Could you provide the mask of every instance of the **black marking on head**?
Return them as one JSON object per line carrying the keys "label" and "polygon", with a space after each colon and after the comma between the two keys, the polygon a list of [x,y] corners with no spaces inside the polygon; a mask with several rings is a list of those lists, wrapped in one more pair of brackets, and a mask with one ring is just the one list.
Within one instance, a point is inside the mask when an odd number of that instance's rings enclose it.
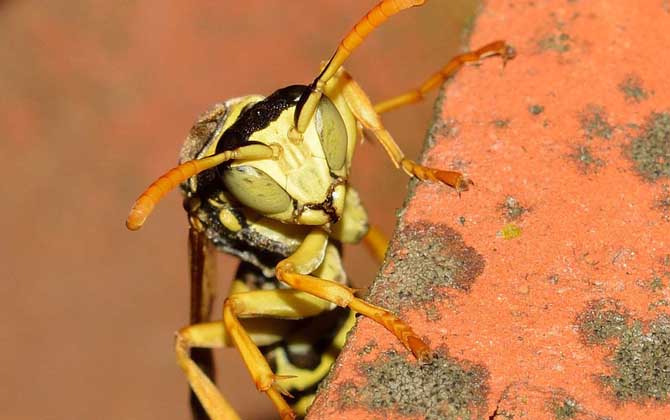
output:
{"label": "black marking on head", "polygon": [[[333,194],[336,187],[344,183],[343,179],[337,176],[333,176],[333,182],[330,186],[325,200],[321,203],[309,203],[304,205],[303,208],[314,210],[320,210],[324,212],[329,217],[329,221],[331,224],[335,224],[339,221],[340,217],[337,213],[336,209],[333,205]],[[298,212],[301,213],[302,211]]]}
{"label": "black marking on head", "polygon": [[308,87],[301,85],[293,85],[278,90],[263,100],[258,102],[247,108],[246,107],[237,119],[223,134],[216,148],[216,153],[220,153],[228,150],[232,150],[246,144],[252,134],[267,127],[280,116],[282,112],[296,104]]}
{"label": "black marking on head", "polygon": [[299,117],[306,102],[310,95],[315,89],[316,83],[315,85],[316,80],[309,85],[304,88],[306,88],[298,99],[297,101],[296,108],[294,115],[294,126],[298,127],[297,126]]}

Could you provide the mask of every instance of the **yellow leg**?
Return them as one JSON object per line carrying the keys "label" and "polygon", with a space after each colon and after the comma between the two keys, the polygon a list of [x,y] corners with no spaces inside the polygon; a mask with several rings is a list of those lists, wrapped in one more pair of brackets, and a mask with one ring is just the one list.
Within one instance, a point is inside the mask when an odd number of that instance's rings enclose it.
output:
{"label": "yellow leg", "polygon": [[185,373],[192,388],[210,417],[214,420],[226,420],[239,418],[232,407],[221,394],[217,387],[194,362],[188,355],[191,347],[214,348],[234,345],[239,351],[258,389],[266,393],[277,408],[283,419],[294,419],[293,412],[282,396],[283,389],[276,381],[283,378],[274,375],[257,345],[270,345],[282,336],[281,331],[272,331],[272,326],[268,327],[267,318],[257,324],[250,322],[256,320],[248,319],[242,324],[239,318],[248,317],[262,317],[292,319],[297,319],[314,316],[330,308],[330,303],[306,293],[295,290],[262,290],[235,294],[228,297],[224,305],[224,322],[213,322],[189,326],[177,332],[176,349],[178,363]]}
{"label": "yellow leg", "polygon": [[476,50],[459,55],[453,58],[441,69],[425,80],[418,88],[381,102],[374,105],[374,110],[380,114],[397,108],[406,105],[415,103],[423,99],[424,95],[431,90],[439,86],[447,79],[453,75],[463,66],[468,63],[477,63],[486,57],[498,55],[502,58],[504,64],[515,56],[515,50],[504,42],[499,40],[490,43]]}
{"label": "yellow leg", "polygon": [[[193,391],[209,416],[213,420],[235,420],[240,418],[234,409],[222,395],[216,386],[212,381],[190,357],[189,352],[192,348],[208,348],[229,347],[233,345],[233,341],[225,329],[222,321],[197,324],[186,327],[177,332],[175,347],[178,364],[182,368]],[[255,324],[245,323],[245,327],[252,331],[250,335],[252,340],[259,345],[268,345],[280,340],[283,335],[281,331],[274,331],[265,323],[259,323]],[[259,327],[256,332],[255,325]]]}
{"label": "yellow leg", "polygon": [[274,374],[253,339],[242,325],[239,318],[244,317],[265,317],[295,319],[314,316],[330,308],[329,303],[308,294],[295,290],[264,290],[237,294],[229,297],[224,304],[223,316],[225,328],[241,355],[245,364],[251,375],[258,390],[266,393],[277,409],[283,419],[290,419],[295,418],[293,412],[282,396],[288,394],[277,381],[283,378]]}
{"label": "yellow leg", "polygon": [[283,260],[276,267],[276,277],[295,289],[304,291],[342,307],[347,307],[372,319],[383,326],[392,333],[420,360],[427,360],[431,355],[429,347],[412,330],[408,325],[387,310],[373,305],[359,298],[355,297],[352,289],[342,284],[305,274],[301,274],[312,262],[318,252],[324,247],[328,240],[328,234],[318,228],[309,233],[301,245],[294,254]]}
{"label": "yellow leg", "polygon": [[342,94],[348,106],[356,118],[364,128],[368,129],[382,145],[396,167],[404,170],[409,176],[413,176],[421,180],[438,181],[455,188],[458,192],[466,190],[473,183],[458,172],[441,170],[423,166],[409,159],[405,158],[404,154],[391,135],[384,127],[380,117],[374,108],[369,98],[361,88],[346,71],[340,69],[335,79],[327,88],[332,89],[341,89]]}
{"label": "yellow leg", "polygon": [[368,230],[366,234],[363,238],[363,241],[369,251],[378,263],[382,263],[384,259],[388,246],[388,239],[380,229],[376,226],[370,225]]}
{"label": "yellow leg", "polygon": [[222,323],[207,323],[190,326],[178,331],[175,344],[175,349],[178,363],[184,372],[190,385],[206,412],[212,420],[235,420],[240,419],[234,409],[222,395],[215,385],[210,379],[190,357],[190,347],[203,347],[208,348],[225,346],[226,337]]}
{"label": "yellow leg", "polygon": [[311,92],[295,116],[295,129],[290,135],[295,139],[299,139],[306,129],[316,110],[325,85],[336,73],[349,56],[364,40],[373,30],[382,24],[390,17],[408,8],[422,5],[426,0],[382,0],[357,22],[347,35],[343,38],[334,54],[320,73],[310,86]]}

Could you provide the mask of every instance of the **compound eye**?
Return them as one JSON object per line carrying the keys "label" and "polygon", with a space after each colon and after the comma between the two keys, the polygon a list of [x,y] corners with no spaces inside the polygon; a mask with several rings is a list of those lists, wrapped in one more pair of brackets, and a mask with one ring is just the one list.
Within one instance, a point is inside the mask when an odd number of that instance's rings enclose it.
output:
{"label": "compound eye", "polygon": [[315,122],[318,135],[321,142],[328,165],[333,170],[338,170],[342,168],[345,162],[348,142],[346,127],[344,122],[338,110],[330,99],[323,95],[320,101],[316,114]]}
{"label": "compound eye", "polygon": [[242,204],[263,214],[267,215],[280,213],[289,209],[292,203],[288,193],[268,175],[264,172],[251,166],[239,166],[237,167],[228,167],[222,174],[222,179],[225,186]]}

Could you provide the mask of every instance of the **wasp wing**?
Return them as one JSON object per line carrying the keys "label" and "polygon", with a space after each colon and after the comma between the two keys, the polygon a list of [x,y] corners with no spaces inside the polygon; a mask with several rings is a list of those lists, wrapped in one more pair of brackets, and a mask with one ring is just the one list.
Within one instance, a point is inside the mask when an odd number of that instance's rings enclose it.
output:
{"label": "wasp wing", "polygon": [[[204,234],[191,227],[189,231],[188,241],[190,274],[190,325],[210,321],[211,310],[216,291],[216,262],[215,251],[211,243]],[[212,350],[207,348],[194,348],[190,350],[192,359],[212,381],[215,381],[215,368]],[[190,403],[193,420],[210,420],[195,394],[190,390]]]}

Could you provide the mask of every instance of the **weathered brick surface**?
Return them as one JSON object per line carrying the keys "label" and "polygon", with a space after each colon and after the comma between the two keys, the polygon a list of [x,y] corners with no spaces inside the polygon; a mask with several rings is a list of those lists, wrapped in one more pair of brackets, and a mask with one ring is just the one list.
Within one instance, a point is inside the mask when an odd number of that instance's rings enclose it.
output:
{"label": "weathered brick surface", "polygon": [[[348,28],[377,0],[214,0],[193,2],[154,0],[120,1],[97,0],[53,1],[31,0],[0,0],[0,169],[2,205],[0,252],[0,324],[2,328],[0,352],[0,419],[188,419],[186,380],[174,361],[173,335],[188,319],[187,221],[177,191],[166,197],[141,232],[129,233],[123,223],[132,202],[151,180],[176,163],[179,148],[195,118],[214,103],[244,94],[266,94],[289,84],[310,82]],[[389,25],[372,35],[346,65],[374,100],[381,100],[414,85],[457,49],[461,23],[471,12],[467,2],[435,1],[394,18]],[[372,219],[389,233],[406,192],[407,178],[388,161],[381,148],[366,143],[357,150],[353,182],[369,208]],[[277,415],[268,398],[256,390],[235,349],[217,351],[220,387],[245,420]],[[418,153],[433,101],[428,102],[391,114],[384,120],[410,157]],[[376,267],[365,252],[347,252],[351,278],[361,284],[373,278]],[[219,262],[220,295],[224,295],[238,262],[226,257]]]}
{"label": "weathered brick surface", "polygon": [[[441,354],[434,364],[420,368],[390,334],[371,321],[362,319],[311,413],[310,419],[445,418],[667,419],[670,414],[670,136],[670,92],[665,51],[670,43],[670,6],[665,1],[566,1],[516,2],[487,0],[470,41],[473,47],[501,37],[516,47],[518,55],[503,71],[496,59],[463,71],[446,88],[425,159],[432,166],[462,168],[476,184],[460,198],[441,185],[418,185],[403,213],[387,261],[371,293],[373,301],[393,307]],[[465,288],[447,280],[459,269],[477,274]],[[434,299],[426,301],[425,274],[435,277]],[[437,235],[450,245],[431,246],[430,237]]]}

